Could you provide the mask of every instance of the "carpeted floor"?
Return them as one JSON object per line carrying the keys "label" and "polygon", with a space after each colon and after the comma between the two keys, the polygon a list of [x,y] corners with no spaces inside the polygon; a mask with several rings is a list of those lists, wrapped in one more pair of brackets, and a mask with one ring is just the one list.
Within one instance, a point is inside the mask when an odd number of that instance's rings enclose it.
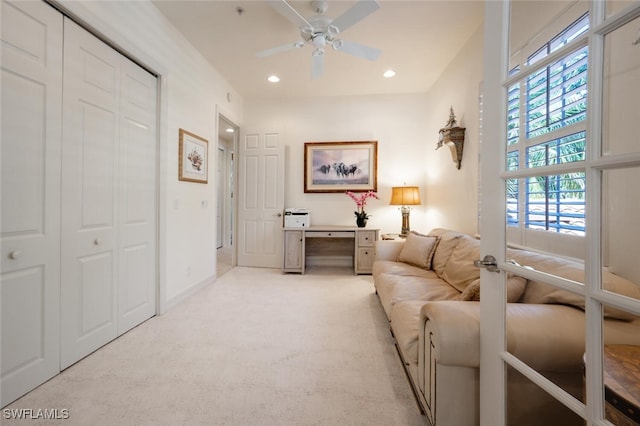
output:
{"label": "carpeted floor", "polygon": [[79,362],[6,408],[49,409],[68,410],[68,420],[7,420],[3,414],[2,425],[279,425],[426,425],[425,417],[420,415],[391,339],[385,317],[374,290],[370,276],[338,275],[325,270],[317,273],[283,275],[278,269],[233,268],[214,283],[162,316],[152,318]]}

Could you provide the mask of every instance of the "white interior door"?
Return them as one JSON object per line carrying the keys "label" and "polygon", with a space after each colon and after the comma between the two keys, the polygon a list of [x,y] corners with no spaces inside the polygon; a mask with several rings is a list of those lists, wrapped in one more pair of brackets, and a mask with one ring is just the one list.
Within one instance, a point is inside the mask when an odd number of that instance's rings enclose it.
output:
{"label": "white interior door", "polygon": [[156,219],[157,203],[156,199],[157,93],[157,78],[126,58],[121,57],[120,126],[120,168],[118,184],[119,201],[118,228],[118,273],[118,336],[154,315],[156,307]]}
{"label": "white interior door", "polygon": [[[603,359],[604,345],[611,343],[637,342],[636,332],[616,333],[616,321],[607,323],[602,317],[612,308],[631,314],[640,315],[640,300],[604,286],[611,273],[638,285],[640,277],[635,246],[640,234],[633,212],[640,195],[637,185],[629,184],[640,180],[640,145],[628,136],[638,134],[640,117],[636,103],[640,78],[640,58],[637,32],[640,24],[640,3],[593,2],[510,2],[486,2],[485,33],[481,210],[482,255],[494,255],[502,272],[496,273],[483,270],[481,274],[481,336],[480,405],[482,425],[509,425],[509,383],[514,377],[528,385],[531,392],[542,392],[563,409],[555,419],[558,424],[605,424],[604,393]],[[506,309],[505,270],[584,299],[584,330],[576,326],[576,335],[584,332],[584,348],[579,348],[586,360],[584,382],[570,389],[559,376],[536,370],[508,351],[513,346],[504,335],[510,321]],[[531,247],[547,240],[547,251],[564,249],[562,241],[568,241],[583,260],[584,284],[556,275],[556,270],[542,273],[505,262],[510,233],[518,227],[519,246]],[[560,214],[571,194],[553,198],[563,186],[574,193],[580,191],[584,193],[582,204],[573,202],[569,210],[572,218],[587,218],[582,229],[567,215]],[[511,210],[513,223],[507,224],[507,197],[516,199]],[[546,183],[558,176],[566,181],[554,188]],[[547,229],[538,222],[546,215],[538,209],[546,203]],[[535,153],[542,147],[547,151],[544,157],[536,160]],[[538,117],[546,118],[539,131],[535,131]],[[547,191],[543,197],[538,191],[542,181]],[[562,146],[579,150],[567,153]]]}
{"label": "white interior door", "polygon": [[42,2],[1,2],[2,47],[1,52],[1,133],[1,197],[2,201],[0,246],[2,254],[1,295],[1,407],[50,378],[59,371],[60,259],[60,189],[59,185],[60,173],[62,80],[62,15]]}
{"label": "white interior door", "polygon": [[119,126],[120,54],[66,18],[65,22],[64,53],[65,68],[64,83],[64,101],[62,197],[62,297],[61,329],[62,333],[61,364],[63,369],[113,339],[117,336],[117,249],[118,177]]}
{"label": "white interior door", "polygon": [[282,266],[282,214],[284,207],[284,143],[280,132],[251,132],[241,135],[239,158],[240,185],[238,220],[238,266],[278,268]]}

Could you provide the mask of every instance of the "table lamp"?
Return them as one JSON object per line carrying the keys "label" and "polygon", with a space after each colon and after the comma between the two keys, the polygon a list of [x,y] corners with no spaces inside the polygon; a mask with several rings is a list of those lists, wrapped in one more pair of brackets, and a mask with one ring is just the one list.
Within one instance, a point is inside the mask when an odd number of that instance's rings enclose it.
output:
{"label": "table lamp", "polygon": [[417,186],[405,186],[401,187],[392,187],[392,195],[390,205],[401,205],[400,209],[402,214],[402,226],[400,236],[406,236],[410,230],[409,220],[410,210],[409,206],[421,204],[420,200],[419,189]]}

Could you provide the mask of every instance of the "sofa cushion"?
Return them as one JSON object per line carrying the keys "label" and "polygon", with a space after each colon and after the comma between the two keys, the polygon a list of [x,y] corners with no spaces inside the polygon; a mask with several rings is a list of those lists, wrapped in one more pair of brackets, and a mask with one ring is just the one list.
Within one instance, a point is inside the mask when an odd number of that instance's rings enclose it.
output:
{"label": "sofa cushion", "polygon": [[473,263],[475,260],[480,258],[480,240],[465,235],[458,238],[458,242],[451,254],[440,276],[451,285],[461,292],[473,281],[480,278],[480,270]]}
{"label": "sofa cushion", "polygon": [[463,235],[462,233],[442,228],[435,228],[429,232],[428,236],[436,236],[440,238],[433,257],[431,269],[432,269],[441,277],[444,269],[453,251],[456,247],[460,239]]}
{"label": "sofa cushion", "polygon": [[405,276],[401,276],[390,274],[380,274],[374,282],[376,290],[382,305],[389,319],[393,305],[399,302],[407,300],[454,300],[460,293],[436,276],[433,271],[425,271],[431,273],[431,278],[423,277]]}
{"label": "sofa cushion", "polygon": [[[585,273],[583,264],[573,261],[545,254],[536,253],[523,250],[510,249],[507,255],[523,266],[532,268],[537,271],[544,272],[584,284]],[[535,280],[528,280],[527,286],[521,302],[535,304],[563,304],[585,309],[585,302],[583,296],[568,291],[553,287]],[[603,288],[614,293],[640,300],[640,286],[621,277],[605,271],[602,275]],[[625,320],[635,320],[637,316],[612,307],[604,307],[604,317]]]}
{"label": "sofa cushion", "polygon": [[431,269],[432,258],[439,240],[439,237],[435,236],[428,236],[412,231],[406,236],[405,242],[397,258],[398,262],[403,262],[426,269]]}
{"label": "sofa cushion", "polygon": [[[511,303],[518,302],[525,290],[527,281],[525,278],[508,273],[507,276],[507,302]],[[480,301],[480,277],[470,283],[456,300],[469,301]]]}
{"label": "sofa cushion", "polygon": [[396,261],[376,260],[373,265],[372,274],[375,279],[379,275],[384,273],[401,276],[433,277],[436,276],[433,271],[424,269],[419,267]]}

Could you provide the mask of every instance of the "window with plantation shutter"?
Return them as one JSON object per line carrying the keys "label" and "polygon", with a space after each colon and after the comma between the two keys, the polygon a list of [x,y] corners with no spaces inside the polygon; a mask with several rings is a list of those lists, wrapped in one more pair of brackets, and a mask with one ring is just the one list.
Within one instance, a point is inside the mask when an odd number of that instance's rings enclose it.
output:
{"label": "window with plantation shutter", "polygon": [[[514,171],[540,168],[540,174],[517,179],[508,179],[506,192],[507,202],[507,225],[511,227],[521,227],[558,233],[585,235],[585,174],[583,170],[576,170],[576,163],[585,161],[588,59],[588,47],[585,43],[572,43],[588,30],[589,18],[586,14],[579,19],[528,57],[522,70],[518,66],[513,69],[512,74],[522,74],[515,83],[509,86],[507,93],[507,171]],[[567,52],[554,61],[544,59],[561,48]],[[544,173],[551,165],[554,173]]]}

